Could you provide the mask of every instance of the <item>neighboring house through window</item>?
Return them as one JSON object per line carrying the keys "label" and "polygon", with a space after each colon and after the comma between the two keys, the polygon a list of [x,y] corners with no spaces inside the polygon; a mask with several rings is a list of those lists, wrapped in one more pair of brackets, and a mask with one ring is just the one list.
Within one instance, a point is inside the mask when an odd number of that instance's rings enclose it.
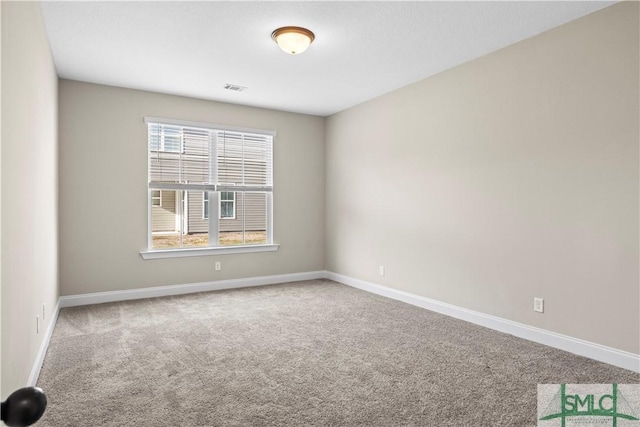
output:
{"label": "neighboring house through window", "polygon": [[148,128],[148,156],[149,216],[149,251],[165,249],[239,247],[249,245],[262,245],[273,246],[272,219],[272,156],[274,132],[240,129],[230,127],[163,119],[145,118]]}
{"label": "neighboring house through window", "polygon": [[150,151],[169,152],[178,153],[182,151],[182,135],[179,129],[175,127],[160,125],[162,124],[155,124],[155,132],[149,134],[149,147]]}
{"label": "neighboring house through window", "polygon": [[153,190],[152,193],[152,206],[160,207],[162,206],[162,202],[161,191],[159,190]]}
{"label": "neighboring house through window", "polygon": [[[235,192],[220,192],[220,207],[219,212],[220,214],[219,219],[235,219],[236,216],[235,211]],[[209,215],[209,192],[203,192],[203,219],[208,219]]]}
{"label": "neighboring house through window", "polygon": [[235,192],[220,192],[220,218],[223,219],[227,218],[229,219],[233,219],[236,217],[235,210]]}

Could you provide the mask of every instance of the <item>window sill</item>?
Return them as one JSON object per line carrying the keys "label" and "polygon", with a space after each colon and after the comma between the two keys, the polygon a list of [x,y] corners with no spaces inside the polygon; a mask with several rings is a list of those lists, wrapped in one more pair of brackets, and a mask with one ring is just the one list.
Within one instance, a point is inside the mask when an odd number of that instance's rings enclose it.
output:
{"label": "window sill", "polygon": [[218,247],[175,249],[141,251],[140,254],[144,260],[154,259],[175,258],[200,256],[223,255],[227,254],[248,253],[263,252],[278,251],[279,245],[277,244],[265,244],[261,245],[251,245],[224,247]]}

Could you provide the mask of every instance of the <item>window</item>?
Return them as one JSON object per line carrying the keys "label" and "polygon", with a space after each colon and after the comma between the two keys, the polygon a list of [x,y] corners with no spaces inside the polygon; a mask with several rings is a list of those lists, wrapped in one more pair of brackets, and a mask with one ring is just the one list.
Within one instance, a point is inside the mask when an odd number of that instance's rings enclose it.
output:
{"label": "window", "polygon": [[[219,211],[220,215],[219,219],[235,219],[235,192],[220,192],[220,207]],[[203,219],[208,219],[209,209],[209,197],[208,192],[203,192]]]}
{"label": "window", "polygon": [[220,192],[220,219],[235,219],[235,192]]}
{"label": "window", "polygon": [[215,249],[267,245],[273,246],[272,235],[272,150],[274,132],[237,129],[221,126],[161,119],[144,118],[148,128],[148,184],[151,208],[161,206],[163,209],[150,209],[149,232],[149,251],[203,248]]}
{"label": "window", "polygon": [[161,191],[159,190],[153,190],[152,193],[151,197],[152,199],[152,203],[151,201],[152,206],[160,207],[162,206],[162,202]]}
{"label": "window", "polygon": [[149,132],[149,147],[151,151],[175,152],[177,153],[182,151],[182,136],[178,128],[174,127],[166,126],[159,124],[153,124],[156,128],[153,133]]}

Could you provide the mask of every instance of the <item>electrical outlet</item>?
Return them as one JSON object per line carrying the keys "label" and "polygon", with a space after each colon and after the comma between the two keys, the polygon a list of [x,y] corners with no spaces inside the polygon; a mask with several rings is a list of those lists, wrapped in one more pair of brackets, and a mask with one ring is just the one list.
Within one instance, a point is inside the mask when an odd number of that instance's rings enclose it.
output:
{"label": "electrical outlet", "polygon": [[36,333],[39,334],[40,324],[40,317],[38,316],[36,316]]}
{"label": "electrical outlet", "polygon": [[46,305],[47,304],[43,303],[42,310],[42,317],[43,321],[44,321],[46,317],[45,318],[46,314]]}
{"label": "electrical outlet", "polygon": [[215,271],[220,271],[221,269],[221,262],[215,262]]}
{"label": "electrical outlet", "polygon": [[540,298],[534,297],[534,311],[537,312],[543,313],[544,311],[544,299]]}
{"label": "electrical outlet", "polygon": [[385,270],[384,266],[381,265],[379,268],[379,272],[380,276],[384,276],[385,272]]}

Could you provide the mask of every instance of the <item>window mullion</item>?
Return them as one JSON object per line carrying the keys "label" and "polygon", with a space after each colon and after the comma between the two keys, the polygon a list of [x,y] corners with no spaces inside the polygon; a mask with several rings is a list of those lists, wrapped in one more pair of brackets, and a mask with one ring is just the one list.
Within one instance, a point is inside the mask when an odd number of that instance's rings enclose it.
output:
{"label": "window mullion", "polygon": [[246,197],[246,193],[242,191],[242,208],[243,206],[242,213],[242,228],[243,244],[246,244],[246,214],[247,208]]}
{"label": "window mullion", "polygon": [[[219,230],[218,199],[219,191],[209,191],[208,196],[209,200],[208,205],[209,212],[208,213],[208,238],[209,246],[219,246]],[[217,152],[217,133],[213,131],[209,131],[209,184],[218,183]]]}
{"label": "window mullion", "polygon": [[[242,204],[243,208],[242,213],[242,228],[243,244],[246,244],[246,213],[247,207],[246,198],[246,194],[244,191],[242,194]],[[241,148],[242,146],[241,171],[242,185],[244,186],[246,185],[245,176],[245,136],[243,133],[242,138],[242,143]]]}
{"label": "window mullion", "polygon": [[269,244],[273,243],[273,207],[272,209],[273,203],[273,192],[266,192],[266,222],[267,243]]}
{"label": "window mullion", "polygon": [[[178,162],[178,179],[180,183],[184,183],[183,176],[182,177],[183,171],[183,163],[182,150],[179,150],[178,157],[179,161]],[[184,132],[181,132],[180,135],[181,146],[185,145],[184,144]]]}

